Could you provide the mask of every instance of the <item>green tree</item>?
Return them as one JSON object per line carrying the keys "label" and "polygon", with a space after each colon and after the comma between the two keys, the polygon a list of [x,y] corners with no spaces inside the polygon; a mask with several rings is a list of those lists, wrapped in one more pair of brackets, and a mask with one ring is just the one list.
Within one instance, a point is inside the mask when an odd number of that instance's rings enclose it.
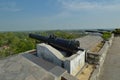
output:
{"label": "green tree", "polygon": [[105,40],[109,40],[109,39],[111,36],[111,32],[104,32],[102,36],[103,39]]}

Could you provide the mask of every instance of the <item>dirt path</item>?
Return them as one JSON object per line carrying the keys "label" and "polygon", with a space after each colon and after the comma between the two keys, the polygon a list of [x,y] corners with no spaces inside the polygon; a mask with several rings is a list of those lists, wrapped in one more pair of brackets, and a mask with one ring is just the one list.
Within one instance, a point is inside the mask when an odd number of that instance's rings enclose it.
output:
{"label": "dirt path", "polygon": [[103,70],[101,72],[99,80],[120,80],[120,37],[115,37],[113,41],[113,44],[107,54],[106,59],[103,66]]}

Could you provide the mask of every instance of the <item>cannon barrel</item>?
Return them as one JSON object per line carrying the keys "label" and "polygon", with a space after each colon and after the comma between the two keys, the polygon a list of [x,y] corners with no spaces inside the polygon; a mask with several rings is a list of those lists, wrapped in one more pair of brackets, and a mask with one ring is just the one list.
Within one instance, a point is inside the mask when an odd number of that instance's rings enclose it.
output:
{"label": "cannon barrel", "polygon": [[55,48],[59,49],[60,50],[61,50],[72,53],[72,54],[78,51],[79,50],[84,50],[79,48],[80,46],[80,45],[79,41],[74,40],[70,40],[59,38],[57,38],[53,35],[52,35],[45,37],[47,36],[43,36],[35,34],[29,34],[29,37],[35,39],[40,40],[38,41],[42,41],[46,43],[47,43]]}

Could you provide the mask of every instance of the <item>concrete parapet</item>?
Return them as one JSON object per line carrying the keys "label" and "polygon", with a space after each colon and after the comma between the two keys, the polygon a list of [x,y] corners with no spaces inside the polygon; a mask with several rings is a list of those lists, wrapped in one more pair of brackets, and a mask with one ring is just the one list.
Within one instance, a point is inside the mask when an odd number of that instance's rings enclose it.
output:
{"label": "concrete parapet", "polygon": [[74,54],[69,57],[64,56],[62,52],[47,44],[41,43],[43,44],[37,44],[37,53],[38,57],[42,58],[48,61],[61,67],[65,69],[72,75],[76,75],[82,68],[85,64],[85,51],[79,51],[75,54]]}
{"label": "concrete parapet", "polygon": [[59,66],[62,66],[62,62],[64,61],[64,57],[61,53],[61,52],[51,46],[44,43],[40,44],[37,44],[37,56],[46,60]]}
{"label": "concrete parapet", "polygon": [[113,38],[114,38],[114,34],[113,33],[111,37],[108,42],[107,40],[104,45],[100,51],[98,52],[99,56],[99,65],[96,65],[96,67],[92,74],[90,78],[90,80],[98,80],[99,78],[99,74],[100,76],[101,69],[103,65],[107,52],[109,48],[112,44]]}

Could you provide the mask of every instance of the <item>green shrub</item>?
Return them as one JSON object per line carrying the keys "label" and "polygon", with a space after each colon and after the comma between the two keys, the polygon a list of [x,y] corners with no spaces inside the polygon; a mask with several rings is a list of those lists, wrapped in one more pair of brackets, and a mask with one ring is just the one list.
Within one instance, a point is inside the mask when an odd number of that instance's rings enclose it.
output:
{"label": "green shrub", "polygon": [[103,39],[105,40],[109,40],[109,39],[111,36],[111,32],[104,32],[102,36]]}
{"label": "green shrub", "polygon": [[120,35],[120,29],[116,29],[112,32],[116,35]]}

